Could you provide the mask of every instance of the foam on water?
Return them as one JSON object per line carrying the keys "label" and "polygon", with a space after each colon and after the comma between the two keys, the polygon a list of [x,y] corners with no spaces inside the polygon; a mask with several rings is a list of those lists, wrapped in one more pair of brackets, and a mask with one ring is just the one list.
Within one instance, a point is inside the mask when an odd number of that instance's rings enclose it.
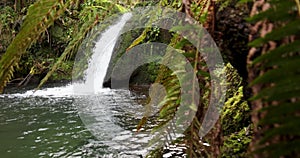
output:
{"label": "foam on water", "polygon": [[[85,92],[85,85],[83,84],[78,84],[74,83],[76,84],[69,84],[65,86],[61,87],[45,88],[46,89],[36,90],[29,90],[24,93],[7,94],[3,96],[23,97],[51,97],[55,98],[64,97],[78,96],[91,95],[102,93],[108,93],[112,91],[108,88],[103,88],[97,91],[97,93],[92,92],[87,90]],[[74,91],[74,89],[81,89],[81,91]],[[82,89],[80,88],[81,86],[82,88]]]}

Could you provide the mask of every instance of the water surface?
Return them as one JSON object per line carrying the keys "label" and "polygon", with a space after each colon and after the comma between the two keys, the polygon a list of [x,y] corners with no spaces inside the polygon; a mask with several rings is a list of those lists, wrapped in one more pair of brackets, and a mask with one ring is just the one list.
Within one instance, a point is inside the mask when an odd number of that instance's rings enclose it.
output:
{"label": "water surface", "polygon": [[[107,89],[93,96],[63,96],[60,92],[59,88],[43,90],[47,95],[42,96],[37,94],[32,95],[32,91],[14,94],[10,94],[0,95],[0,151],[1,157],[139,157],[147,152],[143,144],[146,144],[149,139],[145,134],[136,135],[136,125],[142,116],[143,106],[131,100],[144,98],[146,97],[133,94],[128,98],[122,90],[111,90]],[[62,87],[60,91],[65,91]],[[54,94],[50,95],[51,90]]]}

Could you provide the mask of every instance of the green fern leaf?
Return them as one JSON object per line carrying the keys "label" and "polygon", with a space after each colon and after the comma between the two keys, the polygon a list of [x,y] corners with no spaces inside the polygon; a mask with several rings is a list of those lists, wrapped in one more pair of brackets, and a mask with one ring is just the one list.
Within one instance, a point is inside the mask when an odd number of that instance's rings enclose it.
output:
{"label": "green fern leaf", "polygon": [[268,101],[273,101],[277,100],[277,101],[289,99],[295,97],[299,97],[300,87],[299,83],[295,82],[293,83],[286,84],[284,85],[276,86],[264,89],[258,93],[255,97],[251,98],[252,101],[252,99],[254,100],[262,98],[264,98]]}
{"label": "green fern leaf", "polygon": [[282,104],[275,106],[271,106],[265,107],[260,110],[262,112],[267,111],[266,118],[271,118],[276,117],[282,115],[288,115],[300,110],[300,103],[298,102],[294,103],[288,103]]}
{"label": "green fern leaf", "polygon": [[[89,32],[90,39],[95,39],[99,34],[99,30],[106,28],[107,24],[103,24],[103,25],[98,27],[96,31],[91,32],[97,24],[107,16],[111,15],[111,11],[113,13],[110,9],[108,11],[106,7],[98,6],[90,6],[84,8],[80,17],[87,18],[84,22],[79,31],[72,39],[72,40],[65,49],[63,53],[62,54],[51,68],[51,69],[47,74],[41,81],[37,88],[38,89],[44,84],[47,82],[47,81],[57,69],[58,69],[62,62],[73,56],[76,51],[78,50],[79,46],[83,41],[88,34]],[[119,5],[109,1],[103,0],[102,0],[97,3],[105,3],[109,6],[111,6],[116,7],[120,12],[124,12],[128,10],[127,9]]]}
{"label": "green fern leaf", "polygon": [[258,57],[254,60],[253,60],[252,64],[256,64],[263,61],[268,60],[266,61],[271,61],[277,59],[281,59],[282,56],[288,54],[293,51],[296,50],[300,50],[300,40],[299,40],[294,41],[294,42],[283,45],[265,54]]}
{"label": "green fern leaf", "polygon": [[[93,17],[90,17],[90,20],[85,23],[81,28],[78,34],[77,33],[71,42],[70,42],[62,54],[51,68],[51,69],[41,81],[37,88],[38,89],[44,84],[45,84],[52,74],[56,71],[63,61],[67,59],[68,56],[72,56],[73,53],[76,52],[76,51],[81,43],[92,28],[98,24],[99,20],[99,17],[96,13]],[[96,33],[92,36],[96,36],[97,35]]]}
{"label": "green fern leaf", "polygon": [[300,59],[299,55],[300,45],[299,37],[300,27],[300,23],[299,16],[295,9],[298,9],[294,0],[278,1],[280,0],[271,0],[263,3],[263,4],[270,6],[270,8],[249,19],[256,22],[260,21],[266,24],[270,23],[274,26],[273,30],[262,38],[257,39],[248,44],[251,46],[257,47],[262,50],[262,47],[267,48],[270,41],[276,42],[277,47],[258,57],[253,61],[251,66],[255,67],[255,71],[259,71],[261,75],[257,77],[251,82],[250,86],[254,86],[257,89],[259,89],[251,100],[257,100],[254,105],[258,103],[264,107],[255,109],[261,117],[259,121],[255,124],[262,129],[256,129],[258,143],[252,145],[255,145],[253,154],[257,157],[261,156],[268,157],[295,157],[299,156],[299,149],[300,142],[299,138],[300,134],[300,118],[298,114],[300,109],[299,104],[300,88],[299,79],[300,81],[299,68]]}
{"label": "green fern leaf", "polygon": [[292,70],[294,70],[299,67],[300,60],[300,56],[293,56],[289,57],[284,57],[280,59],[275,60],[275,59],[271,61],[266,62],[266,66],[269,67],[275,66],[282,67]]}
{"label": "green fern leaf", "polygon": [[[292,1],[290,1],[286,0],[274,5],[272,8],[260,13],[255,15],[250,18],[247,18],[247,21],[254,22],[260,21],[261,20],[265,20],[266,18],[271,21],[285,21],[293,19],[294,17],[290,15],[289,11],[294,9],[295,3]],[[276,14],[276,12],[279,13],[281,14]],[[275,11],[275,15],[274,13]]]}
{"label": "green fern leaf", "polygon": [[6,53],[2,57],[0,63],[0,92],[2,92],[6,84],[13,75],[13,67],[15,67],[19,61],[21,57],[32,44],[36,42],[36,41],[40,36],[48,27],[52,25],[54,21],[60,17],[66,9],[68,5],[72,2],[71,0],[66,2],[55,0],[39,0],[29,7],[25,20],[22,26],[20,31],[12,42],[7,49]]}
{"label": "green fern leaf", "polygon": [[284,26],[272,31],[273,32],[268,33],[264,38],[260,38],[253,41],[248,44],[249,46],[254,47],[258,47],[265,43],[267,43],[269,41],[279,40],[287,36],[295,35],[299,34],[300,30],[300,20],[295,20],[289,23]]}
{"label": "green fern leaf", "polygon": [[251,86],[258,84],[270,83],[274,83],[275,81],[279,81],[285,78],[287,78],[295,75],[296,74],[292,71],[290,71],[291,69],[283,67],[284,68],[280,68],[267,71],[265,74],[258,77],[248,85]]}
{"label": "green fern leaf", "polygon": [[273,157],[284,156],[286,155],[287,156],[291,154],[292,152],[299,151],[300,149],[300,142],[299,140],[295,140],[293,141],[283,142],[272,144],[268,146],[263,147],[256,150],[254,153],[266,153],[267,150],[268,152],[267,156]]}
{"label": "green fern leaf", "polygon": [[290,119],[286,119],[285,121],[289,121],[278,127],[271,129],[265,132],[265,135],[263,139],[261,139],[260,144],[264,143],[273,137],[279,135],[289,135],[300,136],[299,129],[300,131],[300,122],[297,120],[294,119],[297,117],[290,117]]}

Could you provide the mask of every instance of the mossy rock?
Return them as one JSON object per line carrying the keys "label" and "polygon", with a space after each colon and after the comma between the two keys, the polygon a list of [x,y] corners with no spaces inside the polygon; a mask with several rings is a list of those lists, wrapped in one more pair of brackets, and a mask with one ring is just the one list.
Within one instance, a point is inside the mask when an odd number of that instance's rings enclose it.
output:
{"label": "mossy rock", "polygon": [[248,157],[247,154],[248,147],[251,141],[252,130],[250,126],[246,127],[245,127],[238,132],[233,133],[228,136],[224,137],[224,143],[222,147],[221,148],[221,157],[224,158],[235,158]]}
{"label": "mossy rock", "polygon": [[251,133],[252,131],[250,127],[251,123],[250,113],[251,111],[246,98],[244,95],[244,88],[242,78],[239,74],[237,70],[228,62],[225,69],[227,81],[226,80],[227,90],[226,99],[221,115],[221,124],[224,137],[224,143],[221,148],[222,157],[246,157],[247,148],[251,140]]}
{"label": "mossy rock", "polygon": [[248,104],[247,101],[243,100],[243,88],[242,86],[238,88],[238,90],[233,97],[229,98],[225,103],[224,107],[223,108],[221,119],[222,128],[223,132],[224,135],[228,135],[234,132],[239,130],[245,126],[249,125],[250,123],[250,109]]}
{"label": "mossy rock", "polygon": [[244,89],[242,79],[235,68],[229,63],[228,63],[225,68],[226,76],[227,81],[226,82],[227,90],[226,95],[226,99],[225,104],[222,110],[221,117],[221,121],[223,133],[225,136],[238,131],[242,129],[244,127],[249,125],[251,121],[250,120],[250,108],[244,96]]}

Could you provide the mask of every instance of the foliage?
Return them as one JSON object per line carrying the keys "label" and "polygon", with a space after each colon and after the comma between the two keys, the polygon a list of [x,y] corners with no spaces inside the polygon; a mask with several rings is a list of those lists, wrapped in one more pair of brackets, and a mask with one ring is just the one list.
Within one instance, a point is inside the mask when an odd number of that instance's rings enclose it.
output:
{"label": "foliage", "polygon": [[222,122],[222,126],[224,134],[225,135],[232,133],[237,130],[246,125],[249,124],[250,120],[249,118],[250,109],[247,103],[247,101],[243,100],[243,87],[239,87],[238,90],[233,97],[228,99],[225,104],[224,107],[222,114],[222,119],[221,117]]}
{"label": "foliage", "polygon": [[32,44],[37,41],[40,36],[48,27],[52,25],[55,20],[64,12],[67,7],[72,1],[68,1],[67,3],[63,3],[63,1],[49,0],[40,0],[35,3],[29,7],[27,15],[25,20],[22,26],[20,31],[9,46],[6,52],[2,57],[0,61],[0,92],[2,92],[5,85],[11,79],[13,75],[14,69],[18,67],[18,63],[21,57]]}
{"label": "foliage", "polygon": [[67,80],[65,79],[70,80],[71,80],[72,75],[73,61],[65,61],[67,62],[63,62],[60,66],[53,74],[51,77],[52,80],[56,81]]}
{"label": "foliage", "polygon": [[[255,136],[253,140],[252,147],[255,156],[266,157],[300,157],[299,148],[300,148],[299,139],[300,130],[299,121],[299,99],[300,94],[299,69],[299,37],[300,33],[299,22],[299,8],[295,0],[280,1],[276,0],[271,0],[263,2],[257,2],[253,4],[252,16],[249,20],[256,23],[252,26],[253,37],[259,35],[259,38],[255,39],[249,44],[252,48],[249,52],[249,76],[252,81],[251,85],[254,95],[252,102],[255,112],[252,116],[252,120],[254,120],[254,128]],[[258,8],[264,8],[260,11]]]}
{"label": "foliage", "polygon": [[[27,72],[40,74],[42,70],[51,69],[38,87],[43,85],[51,75],[58,80],[64,70],[71,71],[72,65],[64,60],[72,59],[79,46],[87,36],[94,36],[92,29],[105,18],[115,13],[124,12],[129,8],[157,4],[163,6],[167,6],[187,14],[203,24],[214,36],[219,35],[213,30],[227,24],[230,29],[219,29],[220,34],[226,41],[220,41],[220,45],[231,45],[230,52],[223,52],[235,68],[244,65],[245,51],[236,45],[244,45],[243,40],[237,44],[238,39],[232,39],[233,30],[247,27],[246,22],[241,18],[247,13],[245,7],[236,6],[234,10],[227,10],[226,7],[236,3],[236,0],[218,0],[219,14],[228,13],[221,16],[215,27],[215,19],[214,0],[199,0],[195,1],[187,0],[135,1],[120,2],[105,0],[87,0],[83,2],[79,0],[39,0],[29,7],[25,20],[22,24],[22,17],[16,14],[13,8],[8,6],[0,9],[0,26],[1,34],[0,51],[6,50],[0,61],[0,92],[12,77],[15,70],[21,64]],[[300,156],[299,99],[300,91],[299,78],[299,54],[300,46],[299,35],[300,31],[299,24],[300,9],[299,0],[265,0],[253,2],[252,18],[247,19],[253,24],[251,31],[251,49],[248,56],[248,65],[249,77],[254,96],[251,101],[253,111],[251,115],[254,125],[254,131],[251,148],[255,157],[295,157]],[[127,50],[139,44],[154,41],[163,41],[186,56],[198,73],[194,74],[200,83],[201,91],[200,104],[195,117],[182,139],[181,143],[187,147],[186,152],[189,157],[210,156],[215,157],[220,155],[218,148],[222,142],[218,139],[222,129],[224,136],[224,142],[221,148],[221,157],[244,157],[250,140],[252,128],[249,124],[249,115],[250,111],[244,94],[245,88],[240,77],[242,72],[236,72],[231,65],[227,65],[228,69],[227,83],[230,88],[227,95],[227,100],[219,123],[223,127],[217,127],[205,138],[199,138],[199,132],[203,115],[206,111],[210,95],[208,70],[199,53],[188,41],[172,32],[172,36],[162,40],[165,30],[151,26],[151,21],[158,17],[150,16],[148,27],[134,40],[128,37],[126,41],[132,44],[127,46]],[[181,99],[180,83],[174,72],[163,66],[156,72],[157,65],[150,63],[145,71],[154,72],[150,77],[152,81],[156,78],[156,82],[162,83],[166,89],[167,93],[160,104],[159,116],[157,118],[161,124],[154,130],[158,130],[173,118],[178,109]],[[62,42],[62,51],[55,54],[50,51],[38,50],[40,46],[34,45],[49,42],[51,46],[49,35],[58,41]],[[146,115],[141,121],[137,128],[141,128],[149,116]],[[236,31],[239,37],[248,38],[242,33],[248,33],[247,29],[243,32]],[[163,149],[157,149],[153,153],[162,156]],[[182,122],[171,122],[171,127]],[[195,106],[191,105],[188,110],[195,110]],[[208,142],[212,147],[205,146],[203,142]],[[172,57],[166,55],[164,59],[166,61]],[[166,140],[172,143],[172,138],[167,137]],[[226,22],[227,16],[233,21]],[[36,70],[42,64],[41,71]],[[126,48],[121,48],[124,54]],[[23,12],[19,6],[17,10]],[[104,29],[108,24],[103,24]],[[56,55],[61,57],[55,59]],[[143,18],[149,15],[142,15]],[[26,54],[27,51],[33,54]]]}
{"label": "foliage", "polygon": [[[219,127],[216,127],[216,130],[210,134],[209,138],[200,138],[198,134],[200,130],[201,125],[201,121],[206,111],[210,94],[209,87],[210,86],[209,81],[208,70],[203,59],[199,56],[199,52],[185,39],[173,33],[173,36],[169,44],[169,46],[173,47],[179,52],[186,56],[189,61],[194,67],[194,69],[199,73],[194,74],[200,83],[201,91],[200,91],[202,98],[199,100],[201,104],[199,105],[198,109],[191,105],[190,106],[190,110],[197,110],[196,116],[189,127],[185,132],[184,142],[183,142],[187,148],[186,152],[189,157],[209,156],[216,156],[219,149],[214,144],[214,147],[208,147],[203,144],[204,140],[212,142],[217,140],[215,138],[219,137]],[[170,70],[164,67],[161,67],[156,81],[163,84],[167,91],[167,95],[160,104],[160,108],[159,115],[158,119],[163,120],[159,126],[153,130],[158,130],[166,125],[175,115],[177,111],[180,104],[181,99],[180,94],[181,96],[180,82],[176,77],[171,75],[177,74],[174,72],[170,72]],[[204,23],[205,28],[211,28],[208,30],[213,31],[214,23],[214,3],[208,0],[206,1],[161,1],[161,6],[170,6],[178,10],[182,10],[190,16],[194,18],[198,21]],[[141,127],[147,117],[144,117],[138,127]],[[166,139],[169,143],[173,141],[172,138],[168,137],[164,139]],[[171,56],[166,55],[163,60],[168,60]],[[172,129],[175,122],[171,123],[169,129]],[[190,86],[194,83],[188,83],[183,86]],[[157,154],[159,151],[162,152],[162,150],[156,150],[153,153]],[[179,121],[175,124],[179,124],[184,123]],[[194,78],[191,76],[186,76],[186,78]],[[179,118],[179,120],[184,120],[184,118]],[[142,36],[144,40],[147,37]],[[178,67],[180,64],[178,62]]]}
{"label": "foliage", "polygon": [[252,134],[251,131],[252,131],[250,126],[249,126],[241,129],[240,131],[236,132],[224,137],[224,144],[221,149],[221,157],[228,158],[237,157],[235,158],[242,157],[248,157],[247,153],[248,147],[251,141]]}
{"label": "foliage", "polygon": [[38,87],[39,89],[49,78],[58,68],[62,63],[65,60],[73,56],[74,52],[78,50],[79,45],[82,43],[85,38],[99,22],[103,20],[108,16],[119,11],[126,11],[126,8],[123,7],[105,0],[100,0],[102,1],[89,1],[83,5],[84,9],[80,12],[79,17],[82,21],[80,25],[77,27],[80,27],[79,31],[72,37],[72,39],[61,55],[44,78],[43,78]]}
{"label": "foliage", "polygon": [[226,82],[227,86],[226,101],[221,113],[221,118],[220,118],[223,137],[223,143],[221,147],[221,157],[246,157],[247,150],[249,145],[251,141],[252,133],[250,115],[250,109],[248,104],[244,95],[244,90],[243,81],[240,75],[234,67],[229,63],[228,63],[223,71],[226,71],[226,78],[227,78]]}
{"label": "foliage", "polygon": [[30,5],[31,4],[37,0],[15,0],[14,3],[14,10],[18,12],[19,12],[23,9]]}
{"label": "foliage", "polygon": [[226,69],[227,83],[228,90],[227,91],[227,99],[221,113],[221,124],[223,132],[223,135],[229,135],[232,133],[236,132],[249,125],[251,121],[250,120],[250,109],[245,98],[243,94],[243,90],[244,88],[242,84],[242,80],[241,78],[235,69],[228,63],[225,69]]}
{"label": "foliage", "polygon": [[[78,0],[67,0],[66,2],[54,0],[40,0],[29,7],[24,23],[23,23],[20,31],[9,46],[6,52],[1,59],[0,64],[1,65],[0,70],[0,92],[2,91],[8,81],[12,78],[15,68],[18,68],[19,62],[21,58],[33,45],[33,44],[38,42],[39,44],[46,43],[40,40],[48,41],[51,48],[52,41],[57,40],[55,44],[60,44],[54,47],[62,47],[64,50],[57,61],[53,64],[51,64],[51,69],[41,82],[39,87],[43,85],[55,71],[59,69],[63,61],[72,57],[74,52],[76,52],[80,44],[90,30],[108,15],[113,13],[126,11],[127,9],[120,5],[106,0],[92,1],[87,1],[84,3]],[[6,22],[4,26],[0,26],[2,31],[6,31],[8,27],[6,26],[9,21],[9,15],[1,14],[1,19]],[[30,55],[30,58],[37,57],[37,55]],[[8,12],[9,7],[6,7],[4,11]],[[62,45],[65,43],[69,43],[67,47]],[[35,64],[26,62],[25,64],[33,65]],[[8,37],[12,38],[15,36],[13,35],[4,37]],[[5,43],[10,41],[5,39]],[[32,49],[30,52],[38,50]],[[36,45],[36,49],[40,46]],[[15,29],[15,26],[11,27]],[[60,50],[56,51],[60,53]],[[13,19],[11,20],[18,21]]]}
{"label": "foliage", "polygon": [[6,49],[15,36],[17,30],[18,22],[16,22],[18,18],[17,14],[14,11],[10,6],[6,6],[0,9],[0,35],[1,33],[0,42],[0,53],[5,52],[6,50]]}

